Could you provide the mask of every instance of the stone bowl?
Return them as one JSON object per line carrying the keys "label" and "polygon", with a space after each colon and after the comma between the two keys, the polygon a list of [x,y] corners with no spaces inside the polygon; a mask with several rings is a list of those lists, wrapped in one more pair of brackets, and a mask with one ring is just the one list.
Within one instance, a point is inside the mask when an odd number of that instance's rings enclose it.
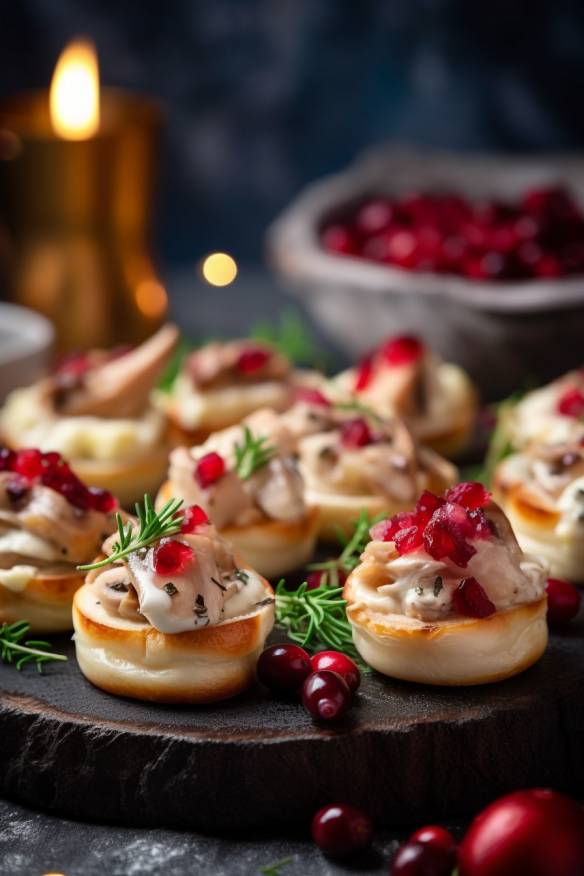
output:
{"label": "stone bowl", "polygon": [[47,368],[54,340],[54,329],[47,319],[34,311],[12,304],[0,303],[0,402],[14,388],[29,385],[41,376]]}
{"label": "stone bowl", "polygon": [[289,289],[297,295],[326,336],[347,355],[355,357],[369,349],[387,333],[417,332],[446,359],[457,362],[467,369],[487,400],[501,398],[532,381],[546,381],[584,362],[584,276],[563,279],[508,282],[475,281],[455,276],[413,272],[326,252],[319,243],[319,228],[351,203],[376,193],[394,194],[415,190],[451,190],[473,198],[496,197],[504,200],[517,198],[529,187],[563,184],[584,204],[584,159],[576,156],[529,157],[484,156],[384,148],[366,154],[345,171],[308,186],[276,220],[267,232],[267,258]]}

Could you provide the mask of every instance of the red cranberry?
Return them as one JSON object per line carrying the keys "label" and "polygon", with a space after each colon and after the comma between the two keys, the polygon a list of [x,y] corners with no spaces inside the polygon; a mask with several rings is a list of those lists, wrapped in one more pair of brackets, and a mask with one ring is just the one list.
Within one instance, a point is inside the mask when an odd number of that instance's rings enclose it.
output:
{"label": "red cranberry", "polygon": [[153,564],[154,570],[158,575],[163,576],[180,574],[184,571],[188,564],[194,560],[194,552],[191,547],[177,540],[171,539],[162,543],[153,551]]}
{"label": "red cranberry", "polygon": [[342,677],[348,686],[351,693],[355,693],[360,684],[361,678],[359,669],[353,660],[344,653],[336,651],[321,651],[311,658],[312,671],[329,670],[336,673]]}
{"label": "red cranberry", "polygon": [[374,372],[373,356],[368,356],[361,360],[356,367],[355,380],[355,391],[360,392],[366,389],[371,384]]}
{"label": "red cranberry", "polygon": [[414,266],[417,254],[416,250],[417,246],[416,236],[411,230],[401,229],[397,229],[391,236],[388,241],[388,260],[402,268],[410,268]]}
{"label": "red cranberry", "polygon": [[581,593],[573,584],[565,580],[554,578],[547,579],[546,588],[548,603],[547,617],[550,624],[560,626],[565,624],[572,620],[579,612],[581,601]]}
{"label": "red cranberry", "polygon": [[356,243],[351,231],[347,226],[341,225],[332,225],[323,231],[321,238],[322,243],[325,249],[338,254],[354,254],[356,250]]}
{"label": "red cranberry", "polygon": [[584,809],[575,800],[550,790],[533,789],[515,792],[497,800],[480,813],[473,821],[459,848],[459,876],[555,876],[574,876],[584,873]]}
{"label": "red cranberry", "polygon": [[320,390],[310,387],[297,387],[294,392],[294,397],[297,402],[303,402],[318,406],[331,407],[331,402]]}
{"label": "red cranberry", "polygon": [[372,526],[369,533],[372,540],[381,541],[393,541],[393,538],[398,528],[392,519],[385,519]]}
{"label": "red cranberry", "polygon": [[206,512],[198,505],[193,505],[184,509],[181,528],[181,532],[186,534],[194,532],[201,526],[204,525],[209,524],[209,518]]}
{"label": "red cranberry", "polygon": [[26,478],[33,479],[42,474],[43,470],[43,454],[37,449],[26,449],[17,452],[12,469]]}
{"label": "red cranberry", "polygon": [[302,689],[302,701],[305,708],[316,720],[329,721],[341,718],[346,712],[350,704],[351,694],[348,686],[342,677],[335,672],[328,670],[320,670],[311,674],[305,679]]}
{"label": "red cranberry", "polygon": [[434,849],[440,849],[450,857],[450,865],[452,870],[456,866],[457,854],[457,845],[453,836],[449,831],[442,827],[437,825],[429,825],[418,829],[409,838],[408,843],[417,842]]}
{"label": "red cranberry", "polygon": [[423,538],[425,549],[436,560],[448,559],[460,568],[466,568],[470,559],[475,555],[476,550],[466,539],[473,534],[472,527],[465,510],[461,506],[451,503],[447,503],[435,511],[430,521],[425,528]]}
{"label": "red cranberry", "polygon": [[423,528],[415,524],[399,530],[394,537],[395,546],[399,554],[403,555],[417,551],[423,546]]}
{"label": "red cranberry", "polygon": [[390,872],[392,876],[451,876],[452,870],[451,856],[439,847],[433,847],[423,842],[408,842],[398,850],[392,862]]}
{"label": "red cranberry", "polygon": [[363,447],[372,443],[373,438],[369,427],[366,421],[361,418],[353,418],[343,422],[340,429],[340,437],[342,445],[348,449],[354,449]]}
{"label": "red cranberry", "polygon": [[366,203],[358,210],[355,220],[355,226],[358,232],[366,236],[370,236],[378,233],[388,227],[394,218],[395,210],[387,200],[377,199]]}
{"label": "red cranberry", "polygon": [[312,590],[317,589],[326,584],[327,576],[327,570],[312,570],[307,576],[306,581],[308,590]]}
{"label": "red cranberry", "polygon": [[237,360],[236,367],[239,372],[246,375],[252,374],[262,369],[271,357],[271,353],[263,348],[257,347],[250,347],[243,350],[240,354]]}
{"label": "red cranberry", "polygon": [[561,276],[562,272],[562,267],[558,259],[552,253],[545,253],[533,264],[533,273],[536,277],[543,278],[555,278]]}
{"label": "red cranberry", "polygon": [[42,454],[42,458],[43,466],[47,468],[56,468],[65,466],[66,464],[62,457],[60,453],[54,451],[50,451]]}
{"label": "red cranberry", "polygon": [[14,465],[16,458],[16,454],[11,450],[4,447],[0,449],[0,472],[5,471],[9,471],[14,470]]}
{"label": "red cranberry", "polygon": [[92,505],[92,498],[89,489],[78,479],[71,473],[61,485],[59,492],[69,503],[81,510],[89,510]]}
{"label": "red cranberry", "polygon": [[313,839],[316,844],[326,855],[339,858],[345,858],[369,846],[373,838],[373,825],[369,817],[359,808],[346,804],[337,804],[323,807],[313,817],[311,829]]}
{"label": "red cranberry", "polygon": [[[416,503],[415,512],[416,519],[424,523],[428,523],[434,512],[439,508],[443,506],[446,502],[445,498],[439,497],[425,489]],[[447,501],[457,501],[452,498]]]}
{"label": "red cranberry", "polygon": [[261,653],[257,665],[257,675],[259,680],[274,693],[287,694],[297,691],[311,672],[310,658],[307,652],[298,645],[290,643],[283,643],[270,646]]}
{"label": "red cranberry", "polygon": [[384,343],[381,349],[381,354],[383,358],[389,365],[394,366],[409,364],[419,360],[423,354],[424,350],[424,345],[417,337],[403,335],[390,339]]}
{"label": "red cranberry", "polygon": [[481,483],[475,482],[463,482],[452,487],[443,495],[447,502],[458,504],[469,510],[485,507],[489,502],[491,497],[490,493]]}
{"label": "red cranberry", "polygon": [[566,390],[558,401],[557,406],[557,411],[562,415],[574,418],[580,418],[584,413],[584,394],[577,388],[571,388]]}
{"label": "red cranberry", "polygon": [[222,457],[216,452],[209,452],[198,460],[195,471],[195,479],[202,488],[206,488],[210,486],[225,474],[225,463]]}
{"label": "red cranberry", "polygon": [[496,607],[487,595],[484,589],[474,577],[468,577],[463,579],[453,593],[452,602],[455,611],[463,616],[477,618],[485,618],[495,613]]}
{"label": "red cranberry", "polygon": [[117,501],[110,491],[96,487],[90,487],[89,489],[91,500],[91,505],[94,510],[107,514],[113,512],[117,507]]}

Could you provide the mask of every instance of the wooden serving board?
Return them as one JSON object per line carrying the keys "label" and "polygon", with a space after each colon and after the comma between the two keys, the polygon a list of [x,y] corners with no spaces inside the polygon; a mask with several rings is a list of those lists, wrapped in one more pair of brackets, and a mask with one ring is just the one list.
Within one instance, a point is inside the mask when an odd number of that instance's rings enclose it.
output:
{"label": "wooden serving board", "polygon": [[79,672],[68,636],[54,637],[54,645],[71,655],[69,663],[50,665],[41,676],[31,667],[19,673],[11,666],[0,665],[0,793],[37,807],[84,819],[130,824],[221,830],[280,827],[306,821],[323,803],[346,800],[365,807],[379,823],[415,823],[471,812],[499,794],[523,786],[546,785],[580,795],[584,784],[584,620],[582,616],[565,634],[553,636],[544,659],[523,675],[497,685],[460,689],[430,688],[388,680],[374,674],[367,676],[346,721],[333,728],[316,726],[298,702],[273,699],[259,687],[234,700],[208,707],[166,707],[115,698],[91,686]]}

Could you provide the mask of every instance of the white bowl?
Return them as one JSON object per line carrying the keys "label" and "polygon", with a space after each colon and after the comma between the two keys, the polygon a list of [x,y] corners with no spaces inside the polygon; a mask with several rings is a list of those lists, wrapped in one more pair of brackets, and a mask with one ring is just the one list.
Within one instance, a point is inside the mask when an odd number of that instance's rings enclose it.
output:
{"label": "white bowl", "polygon": [[582,156],[543,156],[520,157],[471,155],[386,147],[367,153],[347,170],[311,185],[295,199],[268,230],[267,241],[270,260],[333,342],[353,357],[369,349],[386,334],[415,331],[423,336],[440,354],[464,366],[489,398],[502,397],[522,385],[527,377],[545,380],[583,363],[584,276],[545,281],[495,282],[472,281],[461,277],[411,272],[325,251],[318,237],[324,221],[342,211],[342,207],[370,194],[396,194],[410,190],[449,190],[474,198],[492,197],[514,199],[531,186],[565,184],[584,205],[584,160]]}
{"label": "white bowl", "polygon": [[30,384],[40,377],[47,368],[54,339],[54,330],[52,325],[46,318],[31,310],[11,304],[0,303],[0,400],[1,402],[12,389]]}

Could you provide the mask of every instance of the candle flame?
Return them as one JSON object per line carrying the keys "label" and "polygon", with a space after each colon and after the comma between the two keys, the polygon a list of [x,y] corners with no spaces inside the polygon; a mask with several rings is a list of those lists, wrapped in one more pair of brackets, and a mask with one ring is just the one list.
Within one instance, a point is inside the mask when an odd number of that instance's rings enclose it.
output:
{"label": "candle flame", "polygon": [[96,135],[99,129],[100,116],[99,95],[99,73],[98,62],[95,46],[89,41],[80,39],[69,43],[63,51],[56,65],[50,89],[50,112],[53,129],[59,137],[69,140],[84,140]]}

